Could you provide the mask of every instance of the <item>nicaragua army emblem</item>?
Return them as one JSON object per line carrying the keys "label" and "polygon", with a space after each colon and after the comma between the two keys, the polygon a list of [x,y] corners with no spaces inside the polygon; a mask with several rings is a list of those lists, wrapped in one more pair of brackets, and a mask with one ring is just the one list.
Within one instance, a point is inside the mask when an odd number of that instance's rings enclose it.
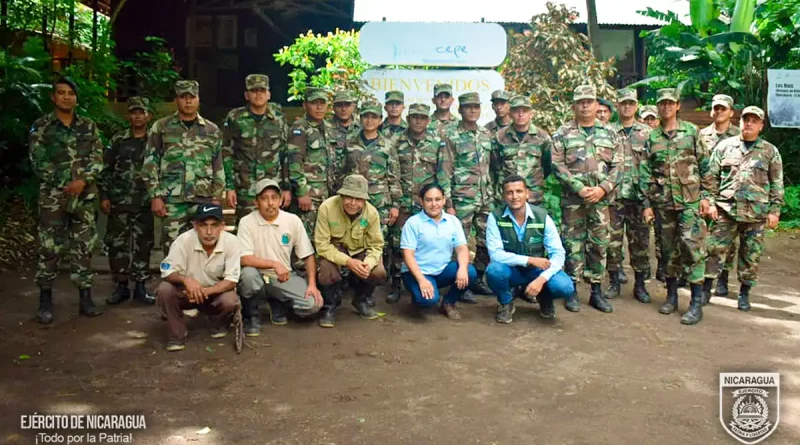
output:
{"label": "nicaragua army emblem", "polygon": [[780,410],[780,373],[720,373],[720,420],[724,429],[733,437],[744,444],[755,444],[764,440],[774,432],[779,422]]}

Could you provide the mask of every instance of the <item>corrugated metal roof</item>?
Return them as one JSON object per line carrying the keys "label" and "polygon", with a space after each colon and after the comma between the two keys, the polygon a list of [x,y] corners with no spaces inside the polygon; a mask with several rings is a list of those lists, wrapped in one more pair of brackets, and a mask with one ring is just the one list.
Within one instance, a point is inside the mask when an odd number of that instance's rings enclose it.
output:
{"label": "corrugated metal roof", "polygon": [[[482,19],[487,22],[510,23],[527,23],[533,15],[544,13],[547,9],[545,0],[478,0],[468,3],[462,0],[409,0],[401,1],[379,0],[354,0],[354,22],[381,21],[385,19],[392,22],[480,22]],[[598,21],[599,25],[658,26],[666,23],[642,15],[635,12],[650,7],[658,11],[674,11],[683,22],[689,24],[689,0],[596,0]],[[580,14],[575,23],[587,23],[586,0],[564,0],[559,2],[575,9]]]}

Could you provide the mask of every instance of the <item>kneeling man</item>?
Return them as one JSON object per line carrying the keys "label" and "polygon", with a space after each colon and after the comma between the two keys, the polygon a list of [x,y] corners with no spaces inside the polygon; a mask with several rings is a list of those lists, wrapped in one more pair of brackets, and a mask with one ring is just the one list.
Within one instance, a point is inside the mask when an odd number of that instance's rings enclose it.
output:
{"label": "kneeling man", "polygon": [[487,284],[496,295],[500,304],[495,320],[500,323],[510,323],[515,310],[511,289],[517,286],[525,286],[525,295],[539,299],[541,317],[552,319],[555,315],[554,299],[570,297],[575,289],[572,281],[562,269],[565,259],[565,251],[554,223],[544,208],[528,204],[528,188],[523,178],[517,175],[512,175],[503,180],[503,193],[506,206],[491,213],[487,220],[487,237],[486,242],[491,261],[487,271]]}
{"label": "kneeling man", "polygon": [[157,302],[167,319],[169,335],[166,351],[176,351],[184,349],[187,336],[186,322],[183,317],[183,309],[197,309],[203,313],[217,316],[212,331],[212,338],[225,337],[229,320],[228,315],[237,308],[238,300],[236,289],[240,274],[240,251],[237,237],[224,230],[223,212],[221,206],[214,204],[198,205],[193,224],[193,229],[178,236],[170,246],[169,253],[160,266],[163,282],[157,287]]}
{"label": "kneeling man", "polygon": [[[271,324],[282,325],[287,323],[284,306],[288,304],[297,316],[306,317],[316,314],[322,306],[322,297],[316,285],[316,264],[313,247],[300,218],[296,215],[281,210],[282,192],[278,183],[271,179],[263,179],[256,184],[256,210],[241,219],[237,229],[242,255],[241,260],[241,276],[238,288],[241,297],[245,332],[246,336],[259,336],[261,327],[257,300],[266,296],[270,311]],[[305,263],[305,268],[308,273],[308,282],[292,271],[291,260],[292,252]]]}
{"label": "kneeling man", "polygon": [[319,323],[323,327],[335,327],[335,308],[341,304],[341,285],[343,277],[349,277],[350,286],[355,293],[352,303],[363,319],[375,319],[379,316],[369,305],[367,301],[371,296],[377,284],[386,280],[386,273],[381,261],[384,244],[380,223],[380,217],[376,208],[368,202],[369,196],[367,179],[360,175],[349,175],[344,180],[338,195],[327,199],[319,207],[315,228],[314,240],[319,258],[319,281],[324,302]]}

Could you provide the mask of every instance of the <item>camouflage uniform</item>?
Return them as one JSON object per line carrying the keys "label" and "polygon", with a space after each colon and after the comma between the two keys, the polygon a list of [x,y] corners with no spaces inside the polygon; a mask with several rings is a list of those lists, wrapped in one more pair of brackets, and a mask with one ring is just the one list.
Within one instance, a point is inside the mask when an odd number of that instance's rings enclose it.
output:
{"label": "camouflage uniform", "polygon": [[[706,224],[699,214],[699,200],[707,198],[707,193],[701,183],[701,178],[706,182],[708,174],[708,159],[699,140],[698,128],[692,124],[679,120],[673,137],[668,136],[661,127],[651,130],[645,145],[644,156],[640,165],[640,187],[645,209],[652,207],[661,220],[662,252],[663,260],[667,265],[667,277],[679,277],[684,266],[688,272],[687,281],[693,284],[699,284],[703,281],[705,249]],[[659,100],[663,99],[678,101],[677,94],[671,89],[663,89],[668,91],[659,90]]]}
{"label": "camouflage uniform", "polygon": [[[494,208],[495,188],[490,166],[492,154],[492,145],[490,133],[480,125],[474,130],[465,129],[463,122],[447,130],[445,139],[448,156],[453,159],[453,172],[451,196],[456,215],[462,222],[476,269],[480,276],[484,273],[489,261],[488,252],[485,245],[486,223],[489,214]],[[464,93],[459,98],[460,105],[480,104],[480,99],[477,93]]]}
{"label": "camouflage uniform", "polygon": [[[521,134],[515,128],[513,124],[500,129],[493,139],[493,171],[497,172],[496,191],[496,197],[497,201],[503,201],[502,183],[505,178],[515,174],[524,178],[529,189],[529,195],[528,202],[538,206],[542,206],[546,189],[545,181],[550,172],[551,156],[553,143],[551,137],[544,131],[535,127],[531,121],[527,131]],[[523,96],[516,96],[511,101],[511,108],[521,107],[532,108],[530,100]]]}
{"label": "camouflage uniform", "polygon": [[758,265],[763,248],[764,230],[767,214],[779,215],[784,201],[783,169],[781,156],[776,147],[760,138],[748,149],[741,137],[733,137],[720,142],[712,153],[709,167],[710,185],[708,191],[712,205],[716,203],[720,218],[713,224],[707,245],[709,250],[705,273],[706,278],[716,279],[720,272],[720,265],[737,235],[742,239],[738,257],[738,279],[742,284],[754,285],[758,277]]}
{"label": "camouflage uniform", "polygon": [[[91,120],[75,115],[69,127],[65,126],[52,112],[37,120],[31,128],[29,138],[29,154],[33,172],[39,179],[39,223],[38,227],[39,251],[36,278],[37,284],[43,289],[51,289],[57,275],[60,256],[69,251],[71,258],[71,280],[80,289],[90,289],[93,281],[91,257],[96,238],[95,223],[95,203],[97,191],[95,180],[103,168],[103,148],[97,127]],[[68,195],[64,190],[70,182],[80,179],[87,185],[79,196]]]}
{"label": "camouflage uniform", "polygon": [[[190,220],[198,204],[209,203],[220,200],[225,189],[225,177],[222,152],[222,134],[217,125],[198,114],[194,123],[189,127],[181,121],[178,112],[154,122],[148,134],[145,159],[142,172],[150,200],[160,197],[164,201],[167,215],[162,219],[161,241],[163,254],[167,255],[171,243],[182,233],[191,228]],[[199,87],[196,81],[177,81],[175,89],[176,95],[188,93],[197,96],[199,92]]]}
{"label": "camouflage uniform", "polygon": [[[336,155],[335,167],[338,172],[344,165],[344,160],[348,141],[356,137],[360,132],[362,127],[358,118],[354,113],[348,126],[343,125],[335,115],[328,121],[332,130],[328,139],[328,144],[333,146],[329,148]],[[333,101],[334,105],[341,102],[348,102],[353,103],[357,102],[357,98],[354,92],[346,90],[340,90],[335,93]],[[341,186],[343,177],[340,173],[335,179],[331,189],[333,195]]]}
{"label": "camouflage uniform", "polygon": [[[130,129],[113,136],[110,146],[104,153],[104,169],[98,179],[100,199],[110,201],[111,205],[106,232],[110,269],[115,283],[127,282],[130,276],[137,282],[145,282],[149,276],[150,256],[154,241],[154,219],[147,197],[147,190],[141,176],[146,144],[146,136],[136,138]],[[146,111],[148,106],[139,98],[133,97],[128,100],[129,109],[138,107]]]}
{"label": "camouflage uniform", "polygon": [[[496,118],[484,126],[490,133],[493,138],[498,132],[500,130],[510,125],[512,121],[509,119],[509,124],[504,124]],[[498,100],[503,101],[510,101],[511,98],[508,92],[501,90],[497,90],[492,93],[491,98],[491,102],[493,103]]]}
{"label": "camouflage uniform", "polygon": [[[338,171],[339,167],[335,144],[330,143],[329,139],[335,130],[329,121],[314,121],[306,116],[295,121],[290,128],[287,156],[289,164],[289,179],[295,191],[294,195],[298,197],[310,196],[312,205],[310,211],[299,211],[299,215],[304,224],[309,235],[313,239],[314,227],[316,222],[318,209],[322,202],[336,192],[335,183],[339,175]],[[327,93],[320,88],[308,87],[306,91],[306,101],[310,102],[319,99],[327,100]]]}
{"label": "camouflage uniform", "polygon": [[[561,181],[563,188],[562,205],[562,233],[567,254],[566,271],[575,283],[582,277],[589,284],[599,284],[603,280],[609,237],[608,231],[609,221],[609,202],[613,202],[613,192],[621,180],[624,160],[622,145],[614,131],[595,120],[593,129],[588,133],[573,119],[559,128],[553,136],[553,146],[552,159],[555,175]],[[594,204],[586,204],[578,194],[583,187],[601,187],[606,193],[603,199]],[[576,93],[576,102],[581,97]]]}
{"label": "camouflage uniform", "polygon": [[[379,127],[381,134],[388,139],[392,139],[404,132],[408,129],[408,124],[406,120],[402,119],[398,125],[389,124],[388,117],[381,124]],[[388,106],[388,103],[393,101],[397,102],[404,103],[404,94],[400,91],[388,91],[385,96],[385,102]]]}
{"label": "camouflage uniform", "polygon": [[[237,198],[236,219],[240,219],[255,210],[255,186],[258,181],[266,178],[278,181],[283,190],[289,190],[288,175],[288,165],[286,161],[286,150],[288,134],[288,127],[284,115],[277,105],[269,103],[265,114],[257,118],[250,110],[249,106],[237,108],[229,112],[224,122],[222,151],[225,174],[226,190],[236,192]],[[246,79],[246,89],[261,88],[269,89],[268,77],[264,75],[249,75]]]}
{"label": "camouflage uniform", "polygon": [[[439,119],[434,112],[430,117],[430,122],[427,129],[434,132],[441,137],[445,137],[450,130],[455,129],[459,122],[459,118],[451,112],[448,119]],[[434,87],[433,95],[434,99],[439,93],[447,93],[452,95],[452,86],[449,84],[436,84]]]}

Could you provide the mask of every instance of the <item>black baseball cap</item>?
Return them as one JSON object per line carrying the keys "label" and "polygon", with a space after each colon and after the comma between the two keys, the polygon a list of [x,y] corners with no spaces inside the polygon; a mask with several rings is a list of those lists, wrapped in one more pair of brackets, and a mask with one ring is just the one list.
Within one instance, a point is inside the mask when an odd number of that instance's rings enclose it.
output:
{"label": "black baseball cap", "polygon": [[193,220],[200,221],[204,220],[208,218],[214,218],[218,220],[224,221],[222,207],[216,204],[199,204]]}

